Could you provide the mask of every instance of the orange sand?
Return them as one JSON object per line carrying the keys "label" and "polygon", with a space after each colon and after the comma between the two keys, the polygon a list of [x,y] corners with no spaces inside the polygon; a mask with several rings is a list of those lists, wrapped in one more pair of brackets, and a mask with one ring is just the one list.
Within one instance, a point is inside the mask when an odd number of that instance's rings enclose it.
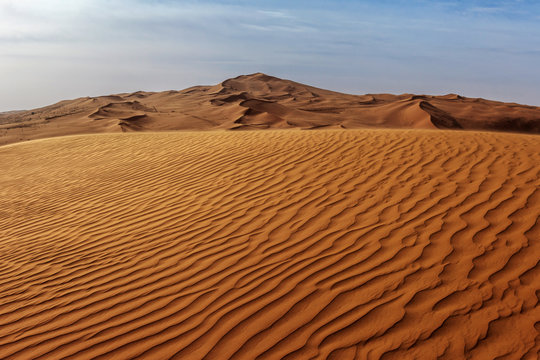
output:
{"label": "orange sand", "polygon": [[79,134],[144,131],[229,129],[238,130],[289,128],[317,129],[322,128],[400,128],[489,130],[540,133],[540,107],[468,98],[453,94],[438,96],[403,94],[399,95],[380,94],[352,95],[334,92],[257,73],[226,80],[216,86],[197,86],[180,91],[142,92],[67,100],[43,108],[20,112],[0,113],[0,145],[48,137]]}
{"label": "orange sand", "polygon": [[540,309],[537,302],[540,289],[540,136],[434,130],[363,130],[291,131],[108,134],[54,138],[0,147],[0,200],[0,359],[125,359],[129,358],[228,359],[301,359],[308,358],[355,359],[495,359],[536,359],[539,351]]}

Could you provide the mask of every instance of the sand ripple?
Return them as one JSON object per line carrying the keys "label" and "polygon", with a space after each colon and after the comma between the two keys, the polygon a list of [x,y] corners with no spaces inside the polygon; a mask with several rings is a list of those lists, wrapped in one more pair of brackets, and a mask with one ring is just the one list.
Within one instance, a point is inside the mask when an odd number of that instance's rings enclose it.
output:
{"label": "sand ripple", "polygon": [[540,308],[537,303],[540,287],[540,137],[508,134],[435,131],[369,130],[297,131],[111,134],[57,138],[1,147],[0,205],[0,359],[114,358],[243,359],[313,359],[514,358],[535,359],[540,349]]}

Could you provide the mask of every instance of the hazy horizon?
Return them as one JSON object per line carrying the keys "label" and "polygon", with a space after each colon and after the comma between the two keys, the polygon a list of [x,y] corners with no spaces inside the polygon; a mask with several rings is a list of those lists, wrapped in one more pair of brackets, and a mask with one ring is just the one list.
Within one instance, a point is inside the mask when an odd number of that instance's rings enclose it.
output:
{"label": "hazy horizon", "polygon": [[540,106],[540,24],[540,4],[533,1],[338,1],[327,3],[320,1],[275,2],[251,1],[161,1],[121,0],[111,4],[103,0],[91,1],[78,0],[67,3],[56,0],[45,3],[33,0],[12,1],[0,0],[1,84],[0,111],[37,108],[66,99],[142,90],[157,91],[213,84],[238,75],[260,72],[331,90],[354,94],[375,93],[457,94],[468,96]]}

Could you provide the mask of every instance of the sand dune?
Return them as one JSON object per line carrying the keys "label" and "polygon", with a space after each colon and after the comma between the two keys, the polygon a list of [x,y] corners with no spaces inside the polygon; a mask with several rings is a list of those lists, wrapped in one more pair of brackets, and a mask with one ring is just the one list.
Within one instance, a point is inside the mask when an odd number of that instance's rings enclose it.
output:
{"label": "sand dune", "polygon": [[[531,135],[435,130],[351,130],[293,131],[140,133],[75,136],[34,141],[0,147],[3,168],[0,175],[0,359],[124,359],[131,358],[226,359],[323,359],[496,359],[536,359],[539,352],[540,308],[537,301],[540,288],[540,137]],[[154,119],[143,99],[181,97],[200,91],[226,93],[212,112],[240,101],[252,101],[227,124],[286,126],[289,107],[279,103],[229,98],[226,84],[211,89],[197,88],[178,93],[121,95],[137,100],[143,105],[100,105],[99,117],[110,113],[128,123],[132,108],[141,127]],[[387,105],[388,114],[430,112],[437,102],[463,100],[409,100]],[[267,93],[265,86],[234,80],[229,85],[256,96]],[[311,114],[333,114],[336,109],[313,105]],[[77,100],[80,108],[98,100]],[[200,119],[201,126],[221,126],[210,121]],[[89,116],[87,122],[109,121]],[[378,97],[365,97],[368,104]]]}
{"label": "sand dune", "polygon": [[375,128],[469,129],[540,133],[540,108],[530,106],[467,98],[454,94],[438,96],[404,94],[400,95],[379,94],[351,95],[325,90],[258,73],[227,80],[215,86],[197,86],[180,91],[150,92],[139,92],[70,100],[38,109],[0,114],[0,145],[22,141],[63,135],[111,132],[179,130],[232,129],[239,130],[295,128],[311,129],[330,128]]}

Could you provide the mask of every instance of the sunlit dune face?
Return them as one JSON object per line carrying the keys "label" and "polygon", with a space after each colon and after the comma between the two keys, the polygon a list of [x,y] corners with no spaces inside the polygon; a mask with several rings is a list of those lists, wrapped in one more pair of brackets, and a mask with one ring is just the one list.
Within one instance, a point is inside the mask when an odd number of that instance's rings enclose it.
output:
{"label": "sunlit dune face", "polygon": [[28,111],[0,114],[0,145],[55,136],[98,133],[180,130],[234,130],[303,129],[318,129],[393,128],[485,130],[540,133],[540,108],[531,106],[464,97],[454,94],[440,96],[404,94],[400,95],[382,94],[354,95],[335,92],[259,73],[231,78],[213,86],[196,86],[179,91],[147,92],[141,91],[104,96],[79,98]]}
{"label": "sunlit dune face", "polygon": [[220,359],[334,358],[338,359],[477,358],[491,359],[510,354],[518,358],[533,358],[537,352],[538,317],[537,300],[540,245],[539,137],[525,135],[434,130],[332,130],[322,131],[210,132],[109,134],[48,139],[0,147],[0,159],[11,165],[0,172],[0,299],[0,357],[7,359],[48,358],[197,358]]}

